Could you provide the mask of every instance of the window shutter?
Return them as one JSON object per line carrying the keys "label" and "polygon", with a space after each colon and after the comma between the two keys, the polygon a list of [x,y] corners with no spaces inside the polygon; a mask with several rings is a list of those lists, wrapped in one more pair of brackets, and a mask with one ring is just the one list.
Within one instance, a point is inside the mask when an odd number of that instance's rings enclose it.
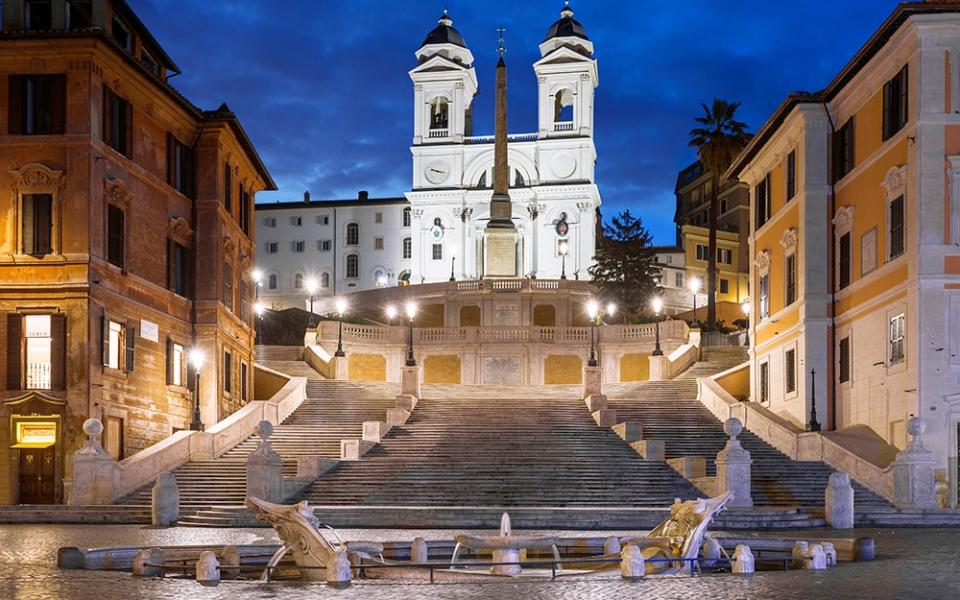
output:
{"label": "window shutter", "polygon": [[133,372],[135,365],[135,350],[136,328],[131,325],[127,325],[125,331],[125,345],[124,368],[124,372]]}
{"label": "window shutter", "polygon": [[891,118],[893,94],[892,93],[892,84],[893,80],[887,82],[883,85],[882,114],[882,139],[885,140],[890,137],[891,127]]}
{"label": "window shutter", "polygon": [[229,164],[224,164],[224,202],[225,208],[228,213],[232,213],[232,171]]}
{"label": "window shutter", "polygon": [[194,265],[194,256],[191,248],[185,246],[182,251],[183,275],[185,281],[184,285],[185,291],[185,297],[192,300],[195,292],[194,277],[195,270]]}
{"label": "window shutter", "polygon": [[129,157],[132,157],[133,153],[132,132],[133,132],[132,121],[133,107],[131,103],[123,102],[124,108],[123,114],[125,121],[125,129],[124,154]]}
{"label": "window shutter", "polygon": [[65,133],[66,109],[66,75],[55,75],[51,77],[50,92],[50,122],[51,134],[61,134]]}
{"label": "window shutter", "polygon": [[187,360],[185,374],[186,372],[186,386],[189,391],[193,392],[195,388],[195,374],[196,372],[193,366],[189,360]]}
{"label": "window shutter", "polygon": [[909,75],[908,74],[908,65],[905,65],[900,73],[899,82],[899,91],[900,95],[899,110],[900,125],[906,124],[908,120]]}
{"label": "window shutter", "polygon": [[103,112],[102,135],[104,141],[109,145],[114,146],[113,116],[114,108],[114,96],[105,84],[103,87]]}
{"label": "window shutter", "polygon": [[33,195],[33,224],[34,228],[33,235],[34,254],[40,255],[47,254],[52,252],[52,198],[48,195]]}
{"label": "window shutter", "polygon": [[22,120],[23,112],[23,89],[25,81],[25,77],[18,75],[11,75],[8,79],[8,98],[9,102],[8,117],[8,133],[12,135],[23,134]]}
{"label": "window shutter", "polygon": [[173,385],[173,374],[174,370],[173,365],[174,356],[173,345],[173,341],[168,337],[166,340],[166,385]]}
{"label": "window shutter", "polygon": [[52,364],[51,375],[51,388],[60,390],[66,389],[66,366],[67,362],[66,339],[66,315],[62,314],[55,314],[51,316],[51,360]]}
{"label": "window shutter", "polygon": [[6,377],[8,390],[21,390],[21,386],[22,354],[21,350],[22,334],[22,315],[18,313],[9,313],[7,316],[7,362]]}
{"label": "window shutter", "polygon": [[107,365],[109,362],[109,321],[105,314],[101,318],[101,348],[102,352],[101,361],[101,365]]}
{"label": "window shutter", "polygon": [[167,183],[170,185],[175,187],[176,181],[176,149],[174,136],[169,132],[167,135]]}

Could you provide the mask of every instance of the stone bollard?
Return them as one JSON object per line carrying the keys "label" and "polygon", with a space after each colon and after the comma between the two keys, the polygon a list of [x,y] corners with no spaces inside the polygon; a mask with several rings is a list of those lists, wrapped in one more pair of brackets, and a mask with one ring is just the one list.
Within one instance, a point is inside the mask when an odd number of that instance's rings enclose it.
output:
{"label": "stone bollard", "polygon": [[281,502],[283,498],[283,492],[282,457],[274,451],[268,439],[273,432],[273,425],[268,421],[261,421],[257,427],[257,433],[261,439],[256,449],[248,455],[246,462],[246,497],[254,497],[271,502]]}
{"label": "stone bollard", "polygon": [[422,537],[415,537],[411,545],[411,562],[415,564],[423,564],[428,562],[429,556],[428,546],[425,539]]}
{"label": "stone bollard", "polygon": [[735,507],[753,507],[751,492],[751,469],[752,459],[750,453],[742,447],[737,437],[743,431],[743,425],[737,418],[731,417],[724,422],[724,431],[730,438],[723,450],[718,453],[716,459],[716,484],[718,493],[733,492],[733,498],[729,505]]}
{"label": "stone bollard", "polygon": [[206,585],[215,585],[219,584],[221,578],[220,573],[220,566],[218,561],[214,552],[210,551],[202,551],[196,563],[196,582]]}
{"label": "stone bollard", "polygon": [[829,476],[829,482],[825,492],[825,520],[829,526],[838,529],[850,529],[854,527],[855,507],[855,495],[848,474],[841,472],[835,472]]}
{"label": "stone bollard", "polygon": [[796,541],[792,553],[792,569],[802,569],[806,568],[805,563],[809,554],[809,544],[805,541]]}
{"label": "stone bollard", "polygon": [[819,545],[821,545],[824,553],[826,557],[826,564],[828,567],[837,565],[837,553],[833,543],[829,542],[823,542]]}
{"label": "stone bollard", "polygon": [[241,557],[238,550],[235,545],[226,545],[220,556],[221,570],[221,578],[229,580],[239,578],[240,572]]}
{"label": "stone bollard", "polygon": [[704,567],[713,567],[720,559],[722,550],[719,542],[712,537],[705,537],[702,549],[703,558],[702,565]]}
{"label": "stone bollard", "polygon": [[134,576],[153,577],[162,577],[164,574],[162,567],[152,566],[147,566],[147,563],[154,565],[159,565],[164,563],[164,554],[158,547],[153,547],[148,549],[144,549],[137,553],[133,560],[132,567],[132,573]]}
{"label": "stone bollard", "polygon": [[634,543],[629,543],[622,548],[621,557],[621,575],[623,579],[632,581],[641,579],[645,577],[645,560],[639,547]]}
{"label": "stone bollard", "polygon": [[326,565],[326,582],[328,586],[340,589],[351,586],[351,566],[346,548],[335,552],[332,556],[330,564]]}
{"label": "stone bollard", "polygon": [[935,477],[936,459],[934,454],[923,447],[922,436],[926,428],[925,422],[917,417],[911,416],[907,424],[907,428],[912,437],[906,448],[897,454],[890,468],[893,474],[893,504],[899,508],[937,508]]}
{"label": "stone bollard", "polygon": [[740,544],[736,546],[733,556],[732,572],[735,574],[751,574],[755,572],[755,559],[749,545]]}
{"label": "stone bollard", "polygon": [[608,536],[604,542],[604,555],[608,555],[619,554],[622,552],[622,548],[619,537],[615,536]]}
{"label": "stone bollard", "polygon": [[821,544],[813,544],[810,548],[809,561],[809,565],[807,568],[814,570],[824,570],[827,566],[827,557]]}
{"label": "stone bollard", "polygon": [[179,492],[175,476],[167,470],[159,474],[151,492],[152,522],[153,526],[162,527],[168,527],[176,524],[179,518]]}

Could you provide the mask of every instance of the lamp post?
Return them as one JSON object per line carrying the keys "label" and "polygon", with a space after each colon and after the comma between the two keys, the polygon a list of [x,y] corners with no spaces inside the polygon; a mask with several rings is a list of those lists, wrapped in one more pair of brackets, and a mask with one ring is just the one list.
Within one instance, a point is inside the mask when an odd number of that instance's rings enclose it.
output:
{"label": "lamp post", "polygon": [[262,318],[265,311],[265,306],[261,301],[256,301],[253,308],[255,315],[255,345],[258,345],[262,342],[261,337]]}
{"label": "lamp post", "polygon": [[204,427],[201,419],[200,410],[200,387],[201,379],[200,372],[205,359],[203,351],[198,348],[193,348],[189,353],[188,358],[194,369],[195,378],[194,381],[193,407],[193,415],[190,429],[196,431],[203,431]]}
{"label": "lamp post", "polygon": [[414,354],[413,343],[413,330],[414,318],[417,310],[417,306],[415,302],[411,301],[406,303],[406,314],[408,318],[408,342],[406,366],[411,367],[417,366]]}
{"label": "lamp post", "polygon": [[591,299],[587,305],[587,312],[590,319],[591,328],[590,351],[590,355],[588,361],[588,366],[593,367],[598,366],[595,350],[595,333],[596,321],[599,315],[599,303],[595,300]]}
{"label": "lamp post", "polygon": [[655,314],[656,319],[655,322],[655,348],[652,353],[653,356],[662,356],[663,354],[660,344],[659,324],[660,320],[660,313],[663,307],[663,299],[659,296],[654,296],[651,302],[651,306]]}
{"label": "lamp post", "polygon": [[743,312],[745,325],[744,329],[745,335],[745,342],[748,347],[750,343],[749,333],[750,315],[750,304],[748,300],[744,300],[741,304],[741,308]]}
{"label": "lamp post", "polygon": [[345,355],[342,344],[342,333],[343,315],[347,308],[346,300],[342,298],[338,298],[336,301],[336,308],[338,316],[338,343],[336,352],[334,354],[335,357],[344,357]]}
{"label": "lamp post", "polygon": [[809,432],[816,432],[821,431],[821,425],[818,420],[816,412],[815,383],[815,369],[811,369],[811,407],[809,419],[806,429]]}
{"label": "lamp post", "polygon": [[451,249],[451,269],[449,281],[456,281],[455,272],[455,265],[456,253],[455,249]]}
{"label": "lamp post", "polygon": [[308,322],[308,328],[312,328],[316,326],[316,323],[314,319],[314,306],[315,294],[318,288],[317,280],[310,276],[305,283],[306,289],[309,296],[309,308],[310,316]]}
{"label": "lamp post", "polygon": [[697,277],[693,277],[688,281],[688,286],[693,295],[693,325],[696,326],[698,325],[697,314],[697,295],[701,287],[701,280]]}
{"label": "lamp post", "polygon": [[398,314],[398,310],[396,306],[390,303],[385,309],[385,314],[388,320],[388,322],[392,327],[394,320]]}
{"label": "lamp post", "polygon": [[566,279],[565,266],[565,261],[568,251],[568,240],[561,240],[559,243],[559,252],[561,256],[562,262],[562,268],[561,272],[560,279],[564,280]]}

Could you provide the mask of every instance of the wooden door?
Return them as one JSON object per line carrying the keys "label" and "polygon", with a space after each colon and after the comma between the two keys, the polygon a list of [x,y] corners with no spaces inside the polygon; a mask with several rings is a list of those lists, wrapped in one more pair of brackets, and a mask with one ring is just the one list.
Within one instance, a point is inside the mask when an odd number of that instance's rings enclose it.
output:
{"label": "wooden door", "polygon": [[20,449],[19,472],[19,504],[56,504],[56,450],[54,445],[43,449]]}

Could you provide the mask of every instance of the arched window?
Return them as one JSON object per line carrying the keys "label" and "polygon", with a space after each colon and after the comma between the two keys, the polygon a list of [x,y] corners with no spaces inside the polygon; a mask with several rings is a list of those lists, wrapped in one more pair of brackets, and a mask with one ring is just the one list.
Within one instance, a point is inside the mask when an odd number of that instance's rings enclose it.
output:
{"label": "arched window", "polygon": [[330,278],[329,273],[324,272],[321,276],[321,287],[325,288],[329,288]]}
{"label": "arched window", "polygon": [[397,281],[398,286],[405,286],[410,284],[411,271],[407,270],[403,270],[398,276]]}
{"label": "arched window", "polygon": [[563,89],[558,91],[555,97],[555,123],[564,122],[573,122],[573,94],[571,90],[567,89]]}
{"label": "arched window", "polygon": [[405,207],[402,212],[402,227],[411,227],[411,207]]}
{"label": "arched window", "polygon": [[346,227],[346,245],[354,246],[359,244],[359,223],[348,223]]}
{"label": "arched window", "polygon": [[382,269],[376,269],[374,272],[374,281],[376,287],[384,287],[387,282],[387,277]]}
{"label": "arched window", "polygon": [[303,289],[304,279],[302,273],[296,273],[294,279],[294,289]]}
{"label": "arched window", "polygon": [[526,184],[523,176],[519,169],[515,169],[515,176],[514,187],[522,187]]}
{"label": "arched window", "polygon": [[359,277],[359,256],[356,254],[351,254],[346,256],[346,277],[349,278],[355,279]]}
{"label": "arched window", "polygon": [[486,171],[482,173],[477,185],[477,187],[482,189],[487,187],[487,175]]}
{"label": "arched window", "polygon": [[412,258],[412,238],[407,237],[403,239],[403,249],[402,247],[403,252],[402,256],[404,259],[408,259]]}
{"label": "arched window", "polygon": [[270,274],[268,280],[268,289],[276,290],[278,286],[278,279],[276,274]]}
{"label": "arched window", "polygon": [[431,103],[431,113],[430,130],[447,129],[449,121],[448,120],[449,104],[446,98],[436,98]]}

